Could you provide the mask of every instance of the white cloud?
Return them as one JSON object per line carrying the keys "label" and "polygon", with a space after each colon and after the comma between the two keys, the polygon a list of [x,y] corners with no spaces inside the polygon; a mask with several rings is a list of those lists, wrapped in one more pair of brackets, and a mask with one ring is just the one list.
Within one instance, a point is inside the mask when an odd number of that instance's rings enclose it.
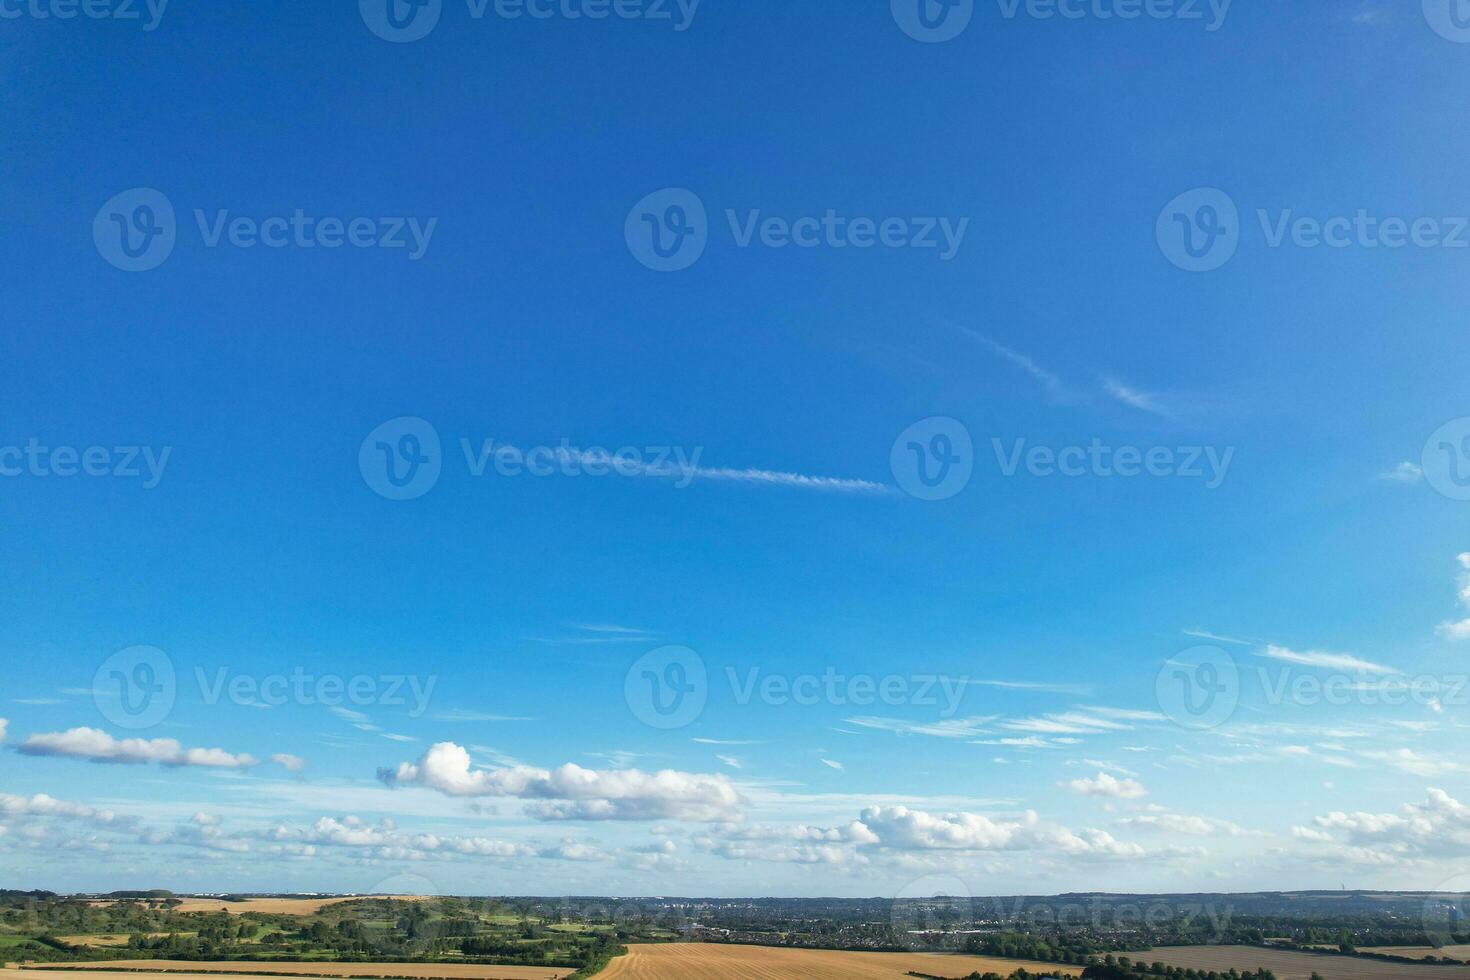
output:
{"label": "white cloud", "polygon": [[[1470,608],[1470,551],[1458,555],[1456,559],[1464,572],[1458,580],[1458,598],[1463,606]],[[1470,639],[1470,617],[1458,621],[1446,622],[1439,625],[1437,631],[1446,638],[1455,641],[1462,641]]]}
{"label": "white cloud", "polygon": [[87,805],[57,799],[45,794],[39,794],[29,797],[0,793],[0,815],[10,819],[33,817],[55,817],[93,821],[100,824],[111,824],[124,821],[111,810],[95,808]]}
{"label": "white cloud", "polygon": [[1129,778],[1119,779],[1105,772],[1100,772],[1092,779],[1082,778],[1058,784],[1071,791],[1086,796],[1094,796],[1125,800],[1137,799],[1147,795],[1147,790],[1139,781]]}
{"label": "white cloud", "polygon": [[270,761],[280,765],[291,772],[300,772],[306,767],[306,760],[298,756],[285,753],[278,753],[270,756]]}
{"label": "white cloud", "polygon": [[1378,474],[1379,479],[1408,484],[1419,483],[1423,478],[1423,471],[1421,465],[1408,461],[1402,461],[1391,469]]}
{"label": "white cloud", "polygon": [[1293,836],[1300,840],[1332,847],[1331,853],[1336,859],[1364,865],[1389,865],[1428,861],[1439,867],[1444,860],[1462,860],[1470,856],[1470,809],[1437,788],[1429,788],[1424,802],[1406,804],[1396,813],[1384,813],[1335,811],[1315,818],[1313,827],[1294,827]]}
{"label": "white cloud", "polygon": [[1120,825],[1134,829],[1151,830],[1166,833],[1191,836],[1210,837],[1224,836],[1233,837],[1245,836],[1248,832],[1236,824],[1224,820],[1192,815],[1169,813],[1152,813],[1125,818],[1119,821]]}
{"label": "white cloud", "polygon": [[1275,645],[1269,645],[1259,655],[1268,658],[1305,666],[1364,673],[1393,674],[1399,672],[1393,668],[1370,662],[1352,655],[1317,651],[1300,652]]}
{"label": "white cloud", "polygon": [[819,761],[824,765],[835,770],[842,771],[844,770],[844,766],[839,762],[824,758]]}
{"label": "white cloud", "polygon": [[259,761],[249,754],[233,754],[217,748],[185,748],[177,740],[129,738],[119,740],[98,729],[79,727],[64,732],[31,735],[17,748],[21,753],[34,756],[61,756],[86,759],[102,763],[139,764],[154,762],[170,767],[190,766],[238,769],[255,765]]}
{"label": "white cloud", "polygon": [[403,763],[395,770],[382,770],[379,775],[389,784],[419,784],[453,797],[513,797],[532,801],[525,812],[542,820],[635,820],[667,818],[694,821],[729,819],[737,813],[743,800],[724,776],[685,773],[671,770],[649,773],[634,769],[598,771],[568,763],[552,771],[525,766],[494,769],[471,769],[469,753],[454,742],[438,742],[416,763]]}
{"label": "white cloud", "polygon": [[930,723],[911,722],[905,720],[871,716],[845,718],[846,723],[863,727],[889,731],[899,734],[918,734],[944,738],[974,738],[988,733],[983,726],[995,720],[997,716],[977,716],[959,719],[946,719]]}
{"label": "white cloud", "polygon": [[1104,389],[1110,397],[1130,407],[1157,415],[1168,416],[1169,412],[1159,404],[1155,395],[1138,390],[1115,379],[1104,378]]}
{"label": "white cloud", "polygon": [[7,736],[8,720],[0,717],[0,743],[4,742]]}

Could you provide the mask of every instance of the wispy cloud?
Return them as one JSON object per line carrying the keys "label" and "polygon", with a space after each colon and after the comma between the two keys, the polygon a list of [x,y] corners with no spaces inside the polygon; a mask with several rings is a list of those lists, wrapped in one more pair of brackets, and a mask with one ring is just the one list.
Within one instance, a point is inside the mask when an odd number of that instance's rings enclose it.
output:
{"label": "wispy cloud", "polygon": [[1103,378],[1104,390],[1112,399],[1135,409],[1164,417],[1170,417],[1171,413],[1159,403],[1156,395],[1141,391],[1113,378]]}
{"label": "wispy cloud", "polygon": [[999,716],[978,716],[959,719],[949,719],[926,723],[874,716],[859,716],[845,719],[846,723],[862,727],[888,731],[903,735],[914,734],[946,738],[971,738],[990,733],[985,730],[983,726],[995,720]]}
{"label": "wispy cloud", "polygon": [[1390,674],[1399,673],[1396,669],[1368,661],[1352,655],[1319,651],[1309,651],[1301,652],[1275,645],[1268,645],[1264,650],[1257,652],[1259,656],[1305,666],[1365,673]]}
{"label": "wispy cloud", "polygon": [[986,687],[1009,690],[1030,691],[1074,695],[1084,695],[1092,692],[1091,685],[978,679],[967,679],[960,682],[967,686]]}
{"label": "wispy cloud", "polygon": [[1392,468],[1378,474],[1378,479],[1407,484],[1414,484],[1420,482],[1423,478],[1423,471],[1421,465],[1408,461],[1403,461]]}
{"label": "wispy cloud", "polygon": [[1191,637],[1244,646],[1254,646],[1256,642],[1221,634],[1198,628],[1181,630],[1183,634]]}

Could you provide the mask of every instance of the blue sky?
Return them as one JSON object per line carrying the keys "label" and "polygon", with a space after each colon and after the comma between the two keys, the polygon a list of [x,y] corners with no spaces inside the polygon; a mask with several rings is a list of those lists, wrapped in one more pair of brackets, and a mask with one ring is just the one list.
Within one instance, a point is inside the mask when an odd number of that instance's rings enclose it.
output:
{"label": "blue sky", "polygon": [[[1464,92],[1470,52],[1430,4],[1316,3],[1121,21],[1109,2],[1050,19],[982,1],[960,35],[931,44],[906,35],[890,5],[666,4],[670,19],[508,18],[449,0],[419,41],[384,41],[353,4],[216,6],[173,0],[158,18],[57,19],[43,1],[5,2],[4,72],[0,438],[5,743],[0,758],[0,860],[6,882],[23,887],[332,890],[667,894],[897,894],[948,874],[976,893],[1106,888],[1435,887],[1466,846],[1463,667],[1470,522],[1454,466],[1470,467],[1466,418]],[[221,676],[253,687],[293,674],[373,681],[368,696],[336,705],[209,694]],[[629,235],[692,198],[703,212],[688,267],[666,272]],[[1160,451],[1157,475],[1059,474],[1028,451]],[[1204,728],[1168,692],[1179,678],[1214,688],[1202,665],[1236,668],[1228,719]],[[374,466],[432,430],[437,478],[400,501]],[[134,272],[106,234],[166,219],[150,189],[173,210],[171,253]],[[1202,188],[1230,203],[1224,244],[1194,273],[1169,228],[1207,229]],[[704,670],[677,728],[638,693],[675,663]],[[973,446],[930,501],[906,463],[961,431]],[[130,682],[173,676],[155,724],[132,729],[112,667]],[[559,462],[551,477],[474,470],[486,440]],[[361,224],[364,247],[327,247],[323,218]],[[98,451],[95,476],[72,475],[54,447]],[[813,704],[782,703],[781,685],[828,677]],[[621,473],[587,476],[597,448],[630,450]],[[247,247],[300,212],[313,231]],[[1391,218],[1420,223],[1417,241],[1391,248]],[[864,220],[902,244],[860,247]],[[779,247],[803,223],[843,228]],[[899,694],[861,705],[860,677]],[[1305,217],[1349,237],[1318,247]]]}

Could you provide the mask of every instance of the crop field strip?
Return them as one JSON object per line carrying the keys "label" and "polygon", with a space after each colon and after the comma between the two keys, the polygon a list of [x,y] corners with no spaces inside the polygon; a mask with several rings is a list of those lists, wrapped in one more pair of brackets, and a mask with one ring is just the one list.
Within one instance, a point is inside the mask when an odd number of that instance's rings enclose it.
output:
{"label": "crop field strip", "polygon": [[1022,967],[1044,976],[1080,976],[1081,968],[1036,962],[979,956],[926,953],[894,953],[797,949],[773,947],[689,943],[685,944],[631,944],[627,955],[614,959],[597,980],[784,980],[907,980],[911,971],[941,977],[964,977],[973,972],[994,972],[1007,975]]}

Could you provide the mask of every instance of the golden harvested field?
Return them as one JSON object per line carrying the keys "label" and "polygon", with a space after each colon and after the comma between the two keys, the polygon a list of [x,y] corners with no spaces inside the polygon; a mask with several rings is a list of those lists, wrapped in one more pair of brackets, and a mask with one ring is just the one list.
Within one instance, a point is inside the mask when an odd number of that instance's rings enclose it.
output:
{"label": "golden harvested field", "polygon": [[[62,941],[74,945],[83,945],[96,947],[103,946],[119,946],[126,945],[130,938],[129,934],[93,934],[89,935],[73,935],[57,937]],[[167,935],[167,933],[148,933],[149,938],[157,938]]]}
{"label": "golden harvested field", "polygon": [[1428,946],[1406,947],[1358,947],[1362,950],[1419,959],[1430,956],[1443,957],[1465,960],[1470,960],[1470,945],[1449,945],[1442,948],[1437,948]]}
{"label": "golden harvested field", "polygon": [[1243,970],[1265,968],[1274,972],[1279,980],[1308,980],[1315,970],[1328,980],[1470,980],[1470,967],[1392,963],[1365,958],[1318,954],[1240,946],[1198,946],[1194,947],[1159,947],[1149,951],[1129,954],[1132,958],[1151,963],[1157,961],[1174,966],[1225,972],[1232,968]]}
{"label": "golden harvested field", "polygon": [[244,977],[262,974],[333,978],[356,977],[410,977],[419,980],[483,980],[488,977],[521,980],[558,980],[574,971],[570,969],[470,964],[417,963],[253,962],[141,960],[125,960],[90,963],[37,964],[22,971],[0,971],[0,980],[38,980],[37,970],[45,970],[44,980],[52,980],[60,973],[62,980],[106,980],[97,973],[108,970],[114,980],[192,980],[221,973],[238,974]]}
{"label": "golden harvested field", "polygon": [[1007,975],[1020,968],[1060,976],[1080,976],[1080,968],[998,958],[924,953],[893,953],[808,950],[717,944],[631,944],[627,955],[616,959],[597,978],[604,980],[804,980],[907,980],[910,970],[945,977],[963,977],[975,971],[983,973],[989,971]]}
{"label": "golden harvested field", "polygon": [[260,980],[269,980],[276,974],[330,977],[409,977],[422,980],[562,980],[574,971],[564,968],[454,964],[361,964],[260,963],[248,964],[212,962],[204,963],[176,963],[172,965],[212,971],[199,973],[163,971],[98,973],[101,967],[125,965],[138,969],[138,965],[157,961],[115,961],[107,964],[68,964],[62,969],[47,968],[43,973],[35,969],[0,969],[0,980],[97,980],[105,976],[116,980],[223,980],[216,971],[221,970],[240,977],[259,976],[234,967],[252,967],[257,971],[267,971],[271,976],[260,976]]}

